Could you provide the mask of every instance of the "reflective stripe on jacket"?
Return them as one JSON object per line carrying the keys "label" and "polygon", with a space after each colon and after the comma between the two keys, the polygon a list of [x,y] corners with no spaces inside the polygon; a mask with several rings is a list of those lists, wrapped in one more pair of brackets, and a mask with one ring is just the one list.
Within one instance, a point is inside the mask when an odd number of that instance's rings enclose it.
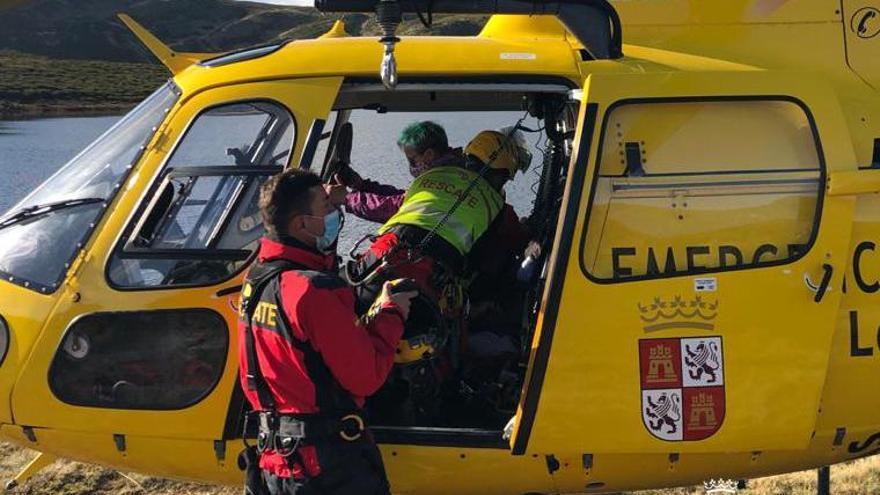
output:
{"label": "reflective stripe on jacket", "polygon": [[[476,241],[489,227],[504,205],[504,198],[483,178],[469,170],[457,167],[439,167],[424,173],[415,180],[406,193],[403,203],[397,213],[378,230],[381,235],[397,225],[412,225],[429,231],[437,228],[436,233],[454,247],[463,255],[468,253]],[[475,185],[442,226],[437,229],[438,225],[468,188],[475,181]]]}

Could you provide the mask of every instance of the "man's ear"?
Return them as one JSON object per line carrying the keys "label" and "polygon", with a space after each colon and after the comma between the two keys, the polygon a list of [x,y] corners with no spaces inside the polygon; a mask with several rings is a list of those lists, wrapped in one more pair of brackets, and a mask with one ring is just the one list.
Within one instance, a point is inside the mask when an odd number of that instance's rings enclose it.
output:
{"label": "man's ear", "polygon": [[432,162],[437,158],[437,154],[434,149],[427,149],[422,155],[424,159],[427,163],[431,163]]}
{"label": "man's ear", "polygon": [[303,215],[295,215],[291,217],[287,224],[288,235],[294,235],[300,232],[304,229],[304,219]]}

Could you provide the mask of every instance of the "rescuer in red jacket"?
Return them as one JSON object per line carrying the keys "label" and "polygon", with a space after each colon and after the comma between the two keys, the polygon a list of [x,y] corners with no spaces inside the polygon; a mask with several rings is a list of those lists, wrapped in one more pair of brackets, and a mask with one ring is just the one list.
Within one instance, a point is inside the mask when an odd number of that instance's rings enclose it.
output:
{"label": "rescuer in red jacket", "polygon": [[353,292],[337,274],[335,247],[342,221],[338,207],[332,204],[317,175],[292,168],[268,180],[261,191],[260,206],[266,232],[260,246],[258,259],[248,274],[242,290],[239,324],[241,384],[260,424],[256,449],[245,453],[248,476],[246,489],[257,494],[388,494],[389,489],[380,454],[365,426],[361,409],[365,399],[383,384],[391,368],[414,291],[400,291],[400,280],[386,284],[367,316],[357,317]]}

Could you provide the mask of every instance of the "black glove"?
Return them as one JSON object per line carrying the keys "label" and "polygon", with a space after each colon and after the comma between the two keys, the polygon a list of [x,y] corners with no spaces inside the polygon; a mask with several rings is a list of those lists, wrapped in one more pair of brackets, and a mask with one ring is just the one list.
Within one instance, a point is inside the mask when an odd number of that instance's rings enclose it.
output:
{"label": "black glove", "polygon": [[334,165],[336,172],[333,178],[338,182],[352,189],[357,190],[361,188],[363,181],[362,177],[355,171],[351,168],[350,164],[340,162]]}

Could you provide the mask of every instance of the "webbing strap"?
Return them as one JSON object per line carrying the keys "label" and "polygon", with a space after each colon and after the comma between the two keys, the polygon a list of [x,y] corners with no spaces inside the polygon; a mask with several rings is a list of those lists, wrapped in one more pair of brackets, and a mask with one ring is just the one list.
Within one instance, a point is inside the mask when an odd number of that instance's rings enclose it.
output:
{"label": "webbing strap", "polygon": [[274,260],[258,266],[265,267],[267,271],[259,274],[258,278],[252,283],[248,280],[251,287],[251,292],[243,301],[245,316],[247,324],[245,335],[245,341],[247,360],[247,383],[249,391],[257,391],[260,409],[266,411],[274,411],[277,407],[277,403],[274,398],[261,370],[256,350],[254,330],[252,320],[254,312],[264,290],[275,277],[284,271],[305,268],[286,260]]}
{"label": "webbing strap", "polygon": [[[509,128],[508,132],[504,135],[504,139],[495,150],[491,153],[483,167],[478,171],[476,175],[471,181],[463,192],[459,196],[456,201],[449,209],[441,219],[428,233],[417,247],[422,250],[436,236],[438,231],[446,224],[455,212],[464,202],[471,192],[484,177],[500,154],[503,149],[516,131],[529,114],[528,109],[523,116],[519,119],[515,125]],[[510,179],[513,179],[512,174]]]}
{"label": "webbing strap", "polygon": [[[343,390],[324,361],[322,357],[309,342],[300,340],[291,334],[289,343],[303,354],[304,364],[309,377],[315,387],[315,398],[318,409],[323,413],[327,413],[343,411],[355,411],[359,409],[349,393]],[[279,316],[288,328],[293,328],[284,311],[280,311]]]}
{"label": "webbing strap", "polygon": [[[261,411],[277,411],[277,404],[261,371],[256,350],[254,328],[252,324],[252,317],[265,289],[284,271],[295,270],[310,272],[309,268],[287,260],[274,260],[269,262],[255,265],[249,273],[257,276],[247,282],[252,285],[250,293],[243,302],[248,329],[245,335],[245,341],[248,366],[247,381],[249,390],[257,392]],[[303,354],[306,370],[315,386],[316,404],[321,412],[355,411],[359,409],[352,398],[337,382],[321,356],[309,343],[301,340],[290,334],[287,341]],[[288,329],[293,327],[282,309],[278,315]],[[281,307],[280,298],[275,302]]]}

